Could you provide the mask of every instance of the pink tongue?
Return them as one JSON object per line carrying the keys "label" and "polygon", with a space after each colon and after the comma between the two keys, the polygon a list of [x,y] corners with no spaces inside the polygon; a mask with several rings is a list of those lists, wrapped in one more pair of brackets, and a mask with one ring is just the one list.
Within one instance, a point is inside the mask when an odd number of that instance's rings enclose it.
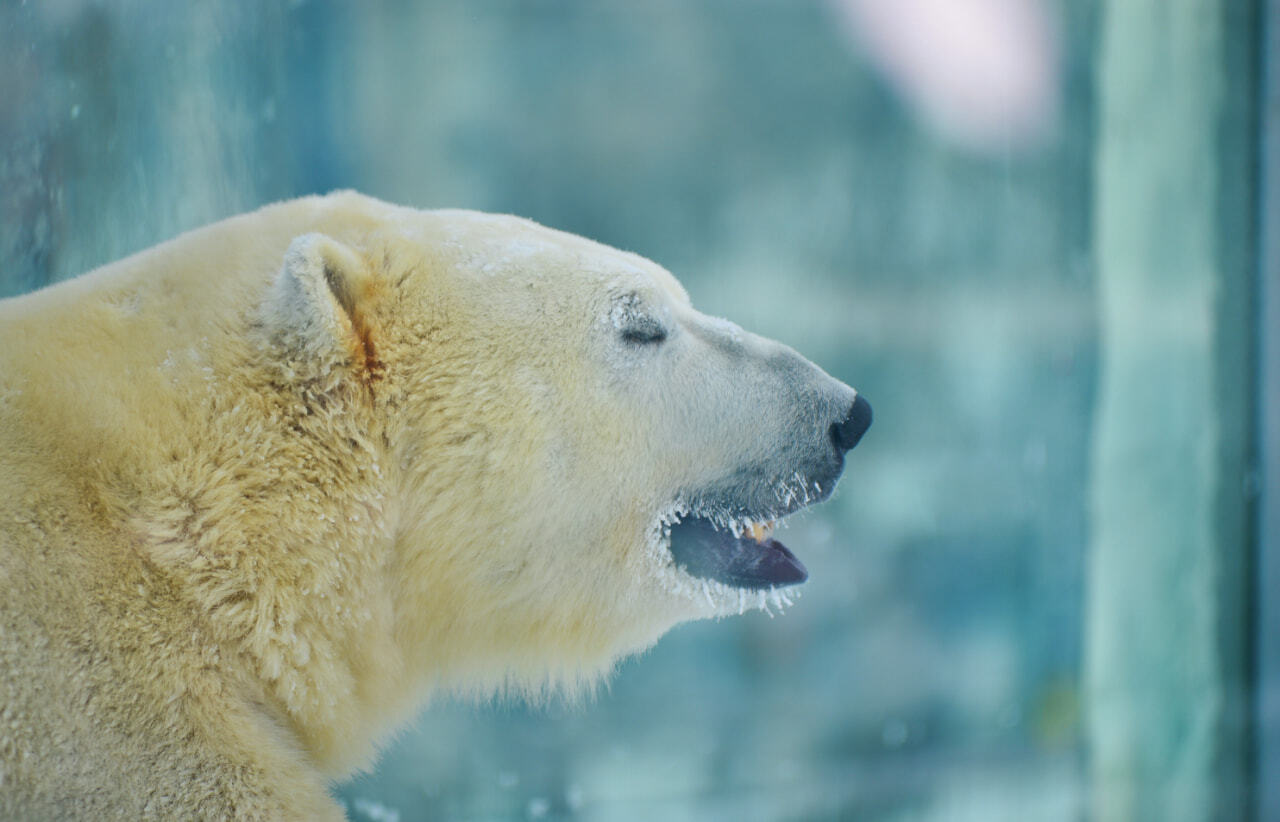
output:
{"label": "pink tongue", "polygon": [[671,551],[678,565],[693,576],[715,580],[734,587],[760,589],[788,586],[804,582],[808,575],[803,565],[783,544],[771,538],[761,543],[746,537],[734,537],[730,532],[715,529],[707,519],[694,518],[671,527]]}

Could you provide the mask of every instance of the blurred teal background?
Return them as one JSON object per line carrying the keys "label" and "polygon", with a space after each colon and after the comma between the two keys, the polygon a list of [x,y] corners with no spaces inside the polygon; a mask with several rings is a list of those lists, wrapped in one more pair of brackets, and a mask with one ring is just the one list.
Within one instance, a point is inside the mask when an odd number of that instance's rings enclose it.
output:
{"label": "blurred teal background", "polygon": [[790,344],[871,398],[877,417],[833,501],[799,520],[786,538],[812,572],[799,603],[774,620],[762,614],[681,627],[621,669],[588,705],[436,703],[386,751],[377,770],[335,788],[352,819],[873,820],[1280,819],[1280,799],[1259,774],[1280,772],[1276,577],[1268,469],[1279,386],[1270,317],[1277,319],[1268,174],[1267,3],[1247,0],[955,0],[752,0],[189,3],[8,0],[0,6],[0,296],[73,276],[197,226],[281,198],[345,187],[415,207],[464,207],[518,214],[649,256],[676,273],[701,309]]}

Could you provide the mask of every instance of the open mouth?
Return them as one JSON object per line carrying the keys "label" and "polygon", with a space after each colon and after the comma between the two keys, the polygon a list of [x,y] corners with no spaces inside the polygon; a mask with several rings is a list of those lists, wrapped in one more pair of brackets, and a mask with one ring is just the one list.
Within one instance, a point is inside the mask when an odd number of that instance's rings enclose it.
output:
{"label": "open mouth", "polygon": [[693,501],[677,500],[659,514],[648,541],[658,576],[673,594],[689,599],[705,599],[709,612],[721,615],[757,608],[771,615],[788,607],[797,593],[788,589],[806,581],[809,574],[799,559],[772,535],[776,526],[784,526],[791,515],[829,497],[834,481],[824,485],[796,473],[788,480],[724,488],[694,496]]}
{"label": "open mouth", "polygon": [[752,590],[778,588],[803,583],[808,577],[805,567],[793,553],[771,535],[776,521],[771,520],[760,522],[747,518],[729,520],[721,526],[711,519],[698,516],[689,516],[672,523],[670,527],[670,551],[678,567],[694,577],[714,580],[732,587]]}
{"label": "open mouth", "polygon": [[740,613],[749,605],[768,611],[770,603],[779,609],[791,604],[785,589],[807,581],[808,573],[802,562],[784,545],[773,537],[774,527],[793,514],[829,497],[834,484],[834,478],[824,484],[795,472],[789,479],[728,485],[694,496],[693,502],[677,502],[660,515],[652,544],[661,553],[657,561],[677,574],[669,578],[674,590],[689,594],[701,592],[711,607],[723,613],[732,609],[735,600]]}
{"label": "open mouth", "polygon": [[787,608],[798,593],[789,589],[807,580],[808,572],[795,554],[773,536],[775,526],[785,526],[792,515],[830,497],[838,473],[819,481],[795,472],[789,479],[768,479],[752,473],[743,481],[719,483],[701,493],[679,497],[657,516],[647,541],[658,577],[670,592],[684,599],[704,598],[708,607],[703,613],[726,615],[755,607],[769,614]]}

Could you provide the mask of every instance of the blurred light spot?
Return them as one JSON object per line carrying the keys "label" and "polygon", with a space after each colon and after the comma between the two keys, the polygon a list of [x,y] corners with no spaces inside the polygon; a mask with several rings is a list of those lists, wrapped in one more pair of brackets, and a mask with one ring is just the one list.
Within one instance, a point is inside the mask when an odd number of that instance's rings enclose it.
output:
{"label": "blurred light spot", "polygon": [[398,810],[389,807],[377,801],[364,798],[356,798],[353,804],[353,809],[358,817],[362,817],[373,822],[400,822],[400,814]]}
{"label": "blurred light spot", "polygon": [[884,745],[889,748],[896,748],[900,747],[907,741],[909,734],[909,729],[905,722],[898,719],[891,719],[884,723],[882,730],[882,740]]}
{"label": "blurred light spot", "polygon": [[585,800],[584,790],[579,785],[571,785],[567,788],[565,798],[566,804],[570,810],[575,812],[581,809]]}
{"label": "blurred light spot", "polygon": [[950,140],[974,150],[990,153],[1033,147],[1045,141],[1055,126],[1059,101],[1059,55],[1056,29],[1041,0],[830,0],[853,43],[884,76],[924,122]]}

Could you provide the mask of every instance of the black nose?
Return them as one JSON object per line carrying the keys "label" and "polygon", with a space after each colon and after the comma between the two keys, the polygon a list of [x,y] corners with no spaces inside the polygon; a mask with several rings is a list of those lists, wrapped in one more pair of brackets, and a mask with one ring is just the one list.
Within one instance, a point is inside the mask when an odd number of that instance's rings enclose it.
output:
{"label": "black nose", "polygon": [[868,401],[862,395],[857,395],[847,416],[843,421],[832,424],[830,431],[833,442],[843,453],[852,449],[859,441],[871,425],[872,419],[872,409]]}

